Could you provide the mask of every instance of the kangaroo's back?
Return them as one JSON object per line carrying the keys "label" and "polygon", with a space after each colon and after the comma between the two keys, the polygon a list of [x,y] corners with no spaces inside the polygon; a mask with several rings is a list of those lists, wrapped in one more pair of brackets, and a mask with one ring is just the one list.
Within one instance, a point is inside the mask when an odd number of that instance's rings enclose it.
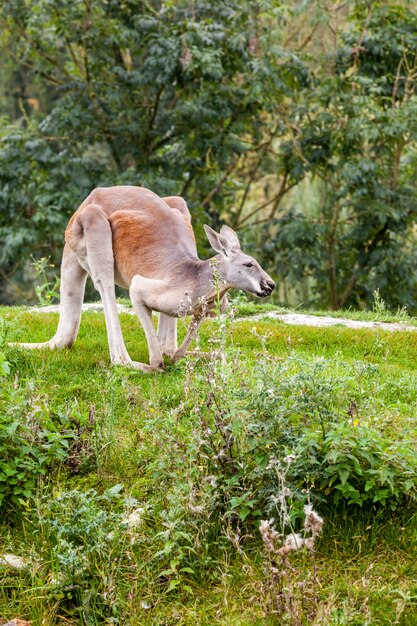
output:
{"label": "kangaroo's back", "polygon": [[67,227],[65,236],[67,241],[72,237],[74,223],[78,215],[86,208],[92,205],[99,207],[109,219],[116,211],[143,211],[151,213],[163,207],[168,207],[183,216],[187,222],[191,223],[191,216],[186,203],[184,199],[178,196],[171,196],[162,198],[150,190],[142,187],[125,185],[127,186],[118,186],[98,188],[94,189],[84,201],[73,215],[70,220]]}
{"label": "kangaroo's back", "polygon": [[196,246],[193,232],[190,224],[181,213],[168,207],[162,206],[153,206],[152,210],[147,209],[131,211],[121,210],[112,214],[109,219],[112,233],[116,280],[123,286],[129,286],[134,275],[140,275],[147,278],[163,279],[167,280],[178,275],[178,267],[184,263],[198,261]]}

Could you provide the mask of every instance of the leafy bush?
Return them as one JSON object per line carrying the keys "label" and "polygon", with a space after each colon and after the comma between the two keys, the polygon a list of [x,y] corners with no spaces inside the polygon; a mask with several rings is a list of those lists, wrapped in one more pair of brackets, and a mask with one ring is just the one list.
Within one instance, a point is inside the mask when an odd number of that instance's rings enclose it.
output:
{"label": "leafy bush", "polygon": [[45,475],[47,471],[52,465],[64,461],[67,457],[70,441],[74,436],[64,415],[52,417],[46,398],[36,396],[34,384],[30,383],[26,387],[13,389],[9,386],[4,387],[0,398],[0,504],[7,504],[14,507],[22,505],[27,499],[34,497],[39,478]]}
{"label": "leafy bush", "polygon": [[219,359],[210,362],[208,370],[188,365],[190,371],[183,401],[167,414],[152,406],[144,430],[154,441],[146,447],[148,469],[159,488],[149,495],[165,529],[154,539],[161,544],[158,554],[162,571],[170,580],[170,588],[189,587],[190,568],[195,575],[195,561],[203,564],[210,558],[211,550],[231,541],[238,545],[244,535],[252,532],[261,517],[273,517],[280,520],[280,527],[293,531],[302,521],[304,505],[308,499],[370,507],[387,506],[394,509],[407,499],[417,500],[417,459],[414,430],[396,432],[390,415],[379,415],[379,395],[388,392],[381,387],[376,366],[360,362],[349,365],[337,359],[316,358],[311,361],[292,356],[282,361],[259,359],[248,369],[236,360],[227,363]]}
{"label": "leafy bush", "polygon": [[141,524],[142,509],[138,508],[135,499],[127,499],[122,496],[122,485],[116,485],[100,495],[93,488],[84,492],[76,490],[63,492],[53,498],[49,492],[36,501],[36,517],[33,521],[38,537],[38,552],[37,557],[44,571],[44,593],[66,613],[81,616],[84,624],[96,624],[99,616],[108,623],[118,623],[119,608],[114,579],[127,568],[124,560],[133,539],[134,528]]}
{"label": "leafy bush", "polygon": [[[406,497],[417,500],[417,458],[414,432],[393,433],[389,421],[380,423],[378,409],[370,400],[363,386],[378,386],[377,367],[357,361],[353,368],[331,360],[319,358],[312,362],[292,358],[272,369],[261,364],[258,368],[259,379],[263,380],[256,394],[244,392],[249,404],[261,419],[258,429],[256,446],[259,454],[268,450],[268,467],[275,458],[279,465],[283,458],[292,458],[286,480],[297,496],[311,488],[318,497],[331,497],[336,504],[344,500],[348,503],[359,505],[380,503],[394,509]],[[267,472],[261,467],[257,473],[262,475],[263,489],[273,495],[273,484]]]}
{"label": "leafy bush", "polygon": [[299,459],[303,458],[303,452],[307,446],[316,450],[315,466],[308,468],[308,464],[300,464],[298,471],[307,469],[311,480],[326,494],[331,494],[335,503],[346,500],[348,504],[356,504],[360,506],[367,503],[387,505],[394,510],[405,496],[417,500],[417,456],[412,441],[402,438],[395,441],[378,431],[366,421],[362,423],[343,422],[334,425],[320,444],[309,438],[310,433],[306,433],[298,448]]}

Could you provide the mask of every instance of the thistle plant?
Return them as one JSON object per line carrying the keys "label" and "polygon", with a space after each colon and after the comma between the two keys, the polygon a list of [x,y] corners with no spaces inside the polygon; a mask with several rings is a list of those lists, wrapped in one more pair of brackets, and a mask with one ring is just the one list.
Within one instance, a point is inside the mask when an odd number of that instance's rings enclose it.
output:
{"label": "thistle plant", "polygon": [[[286,534],[275,529],[275,519],[261,520],[259,529],[263,543],[266,558],[264,563],[265,577],[264,587],[266,599],[265,614],[278,616],[280,624],[287,624],[294,626],[313,620],[317,611],[317,571],[315,557],[315,540],[320,536],[324,523],[322,517],[316,513],[310,503],[304,506],[304,526],[302,532],[293,532]],[[291,553],[299,553],[310,560],[310,573],[301,580],[296,568],[291,561]],[[284,516],[288,513],[285,509]]]}

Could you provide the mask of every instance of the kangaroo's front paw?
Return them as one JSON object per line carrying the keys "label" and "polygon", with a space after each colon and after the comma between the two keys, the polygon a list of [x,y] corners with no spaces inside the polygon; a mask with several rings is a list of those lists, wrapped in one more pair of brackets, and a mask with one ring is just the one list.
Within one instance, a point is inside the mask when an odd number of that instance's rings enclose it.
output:
{"label": "kangaroo's front paw", "polygon": [[112,365],[127,367],[146,373],[150,373],[151,372],[158,368],[156,368],[150,365],[144,363],[133,361],[129,359],[116,359],[112,361]]}
{"label": "kangaroo's front paw", "polygon": [[143,363],[132,361],[129,365],[134,368],[142,371],[147,373],[158,372],[163,372],[165,369],[164,363],[162,362],[153,363],[148,365]]}

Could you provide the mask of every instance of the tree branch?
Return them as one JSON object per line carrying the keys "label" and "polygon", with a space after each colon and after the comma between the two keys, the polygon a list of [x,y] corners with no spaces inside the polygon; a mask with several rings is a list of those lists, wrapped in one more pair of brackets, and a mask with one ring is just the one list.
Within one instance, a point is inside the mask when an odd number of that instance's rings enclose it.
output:
{"label": "tree branch", "polygon": [[261,221],[256,223],[262,223],[270,221],[275,218],[275,214],[282,199],[296,184],[295,182],[288,185],[286,185],[286,181],[288,176],[288,172],[286,172],[283,177],[278,193],[274,196],[275,197],[256,208],[248,214],[241,220],[239,224],[236,224],[236,229],[239,229],[243,227],[256,225],[254,223],[248,224],[244,224],[247,222],[255,215],[272,204],[272,208],[268,215],[268,217]]}
{"label": "tree branch", "polygon": [[86,17],[84,25],[85,34],[83,38],[83,60],[85,80],[88,94],[92,102],[93,108],[100,125],[103,134],[110,149],[114,161],[118,170],[121,166],[121,162],[116,149],[110,129],[108,125],[107,118],[101,106],[92,81],[89,64],[89,49],[87,37],[87,34],[91,26],[91,18],[90,14],[91,10],[91,5],[89,0],[85,0],[86,12]]}

